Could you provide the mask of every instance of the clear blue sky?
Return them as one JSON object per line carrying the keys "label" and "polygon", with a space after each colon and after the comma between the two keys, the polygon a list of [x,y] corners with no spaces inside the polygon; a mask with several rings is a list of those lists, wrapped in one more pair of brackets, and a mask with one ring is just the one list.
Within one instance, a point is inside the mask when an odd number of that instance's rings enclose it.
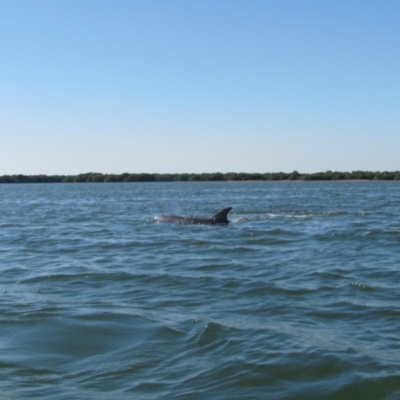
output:
{"label": "clear blue sky", "polygon": [[286,171],[313,172],[331,170],[400,170],[400,1],[396,0],[225,0],[24,0],[0,0],[0,174],[74,174],[92,171],[105,173],[140,172],[269,172]]}

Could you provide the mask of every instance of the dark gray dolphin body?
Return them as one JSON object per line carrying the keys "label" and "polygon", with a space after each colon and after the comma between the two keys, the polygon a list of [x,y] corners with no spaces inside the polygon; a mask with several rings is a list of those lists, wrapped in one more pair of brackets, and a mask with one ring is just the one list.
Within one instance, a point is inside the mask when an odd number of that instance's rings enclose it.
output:
{"label": "dark gray dolphin body", "polygon": [[178,216],[165,216],[167,215],[156,216],[155,219],[162,222],[169,222],[179,224],[227,224],[230,222],[227,218],[227,214],[231,211],[232,207],[228,207],[218,212],[209,218],[190,217]]}

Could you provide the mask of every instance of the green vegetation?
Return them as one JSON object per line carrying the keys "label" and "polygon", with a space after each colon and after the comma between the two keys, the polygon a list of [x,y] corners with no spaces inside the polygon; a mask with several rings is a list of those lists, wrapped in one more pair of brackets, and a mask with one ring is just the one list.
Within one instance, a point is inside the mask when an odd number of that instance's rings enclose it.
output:
{"label": "green vegetation", "polygon": [[8,175],[0,176],[0,183],[50,183],[95,182],[172,182],[195,181],[301,181],[323,181],[346,180],[393,180],[400,181],[400,171],[390,172],[386,171],[380,172],[360,171],[344,172],[330,171],[307,174],[303,174],[296,171],[289,173],[277,172],[279,173],[238,173],[234,172],[224,173],[210,173],[192,174],[188,173],[176,174],[159,174],[141,173],[131,174],[129,173],[117,174],[88,173],[76,175],[55,175],[51,176],[43,175]]}

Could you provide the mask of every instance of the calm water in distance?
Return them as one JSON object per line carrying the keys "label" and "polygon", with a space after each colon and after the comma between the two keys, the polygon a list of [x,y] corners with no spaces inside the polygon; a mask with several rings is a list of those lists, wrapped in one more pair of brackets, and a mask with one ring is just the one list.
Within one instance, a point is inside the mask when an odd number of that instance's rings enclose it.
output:
{"label": "calm water in distance", "polygon": [[[0,186],[0,399],[304,399],[400,399],[400,182],[225,182],[211,183],[25,184]],[[209,216],[228,205],[233,207],[229,226],[177,225],[155,222],[154,217],[161,214]]]}

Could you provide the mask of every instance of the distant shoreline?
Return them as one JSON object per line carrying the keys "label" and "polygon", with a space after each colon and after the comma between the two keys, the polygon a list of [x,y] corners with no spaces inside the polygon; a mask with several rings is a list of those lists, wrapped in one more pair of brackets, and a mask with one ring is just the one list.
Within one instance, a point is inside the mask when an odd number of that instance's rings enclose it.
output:
{"label": "distant shoreline", "polygon": [[6,175],[0,176],[0,184],[25,183],[55,183],[114,182],[228,182],[251,181],[394,181],[400,181],[400,171],[389,172],[387,171],[360,171],[344,172],[330,171],[307,174],[303,174],[296,171],[289,173],[280,172],[274,173],[238,173],[234,172],[224,173],[202,173],[198,174],[194,173],[171,174],[131,173],[116,174],[88,173],[73,175]]}

